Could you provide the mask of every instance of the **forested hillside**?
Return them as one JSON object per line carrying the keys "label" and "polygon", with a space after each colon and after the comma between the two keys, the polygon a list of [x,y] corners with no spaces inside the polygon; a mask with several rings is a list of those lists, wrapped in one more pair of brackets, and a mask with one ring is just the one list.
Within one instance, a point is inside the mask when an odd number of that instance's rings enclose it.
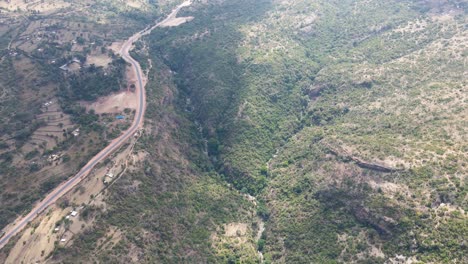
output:
{"label": "forested hillside", "polygon": [[[176,27],[158,28],[136,44],[134,55],[148,72],[146,125],[144,134],[135,146],[141,155],[138,163],[105,191],[104,206],[90,208],[85,219],[90,226],[67,246],[57,246],[48,261],[58,263],[89,262],[114,263],[466,263],[467,218],[468,110],[467,104],[466,51],[468,42],[466,1],[360,0],[203,0],[183,9],[178,16],[190,16],[195,19]],[[83,95],[77,95],[73,85],[68,97],[95,98],[101,94],[85,88]],[[76,84],[87,83],[89,79],[73,79]]]}
{"label": "forested hillside", "polygon": [[214,1],[197,5],[185,14],[197,17],[192,23],[171,30],[155,32],[148,40],[153,56],[158,56],[172,69],[179,93],[179,107],[189,109],[191,121],[200,123],[213,169],[225,180],[243,192],[255,195],[260,199],[259,213],[266,221],[266,230],[260,242],[266,261],[291,263],[362,262],[375,263],[399,259],[427,262],[464,261],[466,222],[466,88],[465,68],[466,60],[466,3],[459,1],[310,1],[275,1]]}

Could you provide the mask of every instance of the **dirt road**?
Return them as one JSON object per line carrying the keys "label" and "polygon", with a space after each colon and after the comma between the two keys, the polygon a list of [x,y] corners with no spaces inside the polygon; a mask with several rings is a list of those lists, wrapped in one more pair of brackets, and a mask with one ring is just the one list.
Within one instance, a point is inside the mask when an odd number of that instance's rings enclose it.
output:
{"label": "dirt road", "polygon": [[149,34],[155,28],[165,24],[174,19],[175,19],[180,9],[191,4],[191,1],[186,1],[173,10],[169,16],[164,20],[155,25],[137,33],[128,39],[122,46],[120,50],[120,55],[132,66],[135,76],[137,76],[136,93],[138,100],[138,105],[133,122],[130,128],[119,137],[115,139],[105,148],[95,156],[74,176],[60,185],[47,195],[46,198],[36,204],[30,213],[23,217],[19,218],[9,225],[3,230],[4,234],[0,239],[0,249],[10,240],[9,239],[24,229],[27,225],[31,221],[48,207],[69,191],[84,179],[95,166],[97,164],[102,161],[111,153],[116,150],[143,126],[144,115],[146,107],[146,97],[144,88],[146,81],[143,75],[139,63],[128,54],[133,46],[133,43],[143,36]]}

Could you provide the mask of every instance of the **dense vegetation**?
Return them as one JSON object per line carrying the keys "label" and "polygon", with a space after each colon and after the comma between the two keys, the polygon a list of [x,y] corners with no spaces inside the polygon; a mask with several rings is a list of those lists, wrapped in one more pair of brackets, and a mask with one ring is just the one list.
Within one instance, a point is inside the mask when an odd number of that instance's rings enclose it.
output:
{"label": "dense vegetation", "polygon": [[[58,262],[73,262],[77,257],[86,261],[121,262],[136,260],[148,263],[200,262],[205,263],[225,262],[230,259],[242,259],[248,263],[256,259],[255,251],[251,249],[252,254],[241,250],[234,252],[230,250],[220,254],[212,247],[211,236],[222,224],[242,222],[250,223],[254,214],[251,204],[236,190],[230,187],[215,173],[210,170],[209,160],[203,153],[203,142],[199,136],[198,129],[186,116],[185,110],[174,107],[174,94],[178,93],[165,65],[158,63],[152,71],[152,81],[147,87],[148,96],[147,127],[159,134],[145,134],[136,145],[136,151],[143,151],[147,158],[139,163],[111,187],[106,202],[110,207],[104,211],[97,207],[94,228],[83,233],[70,248],[58,248],[53,257]],[[112,241],[109,232],[114,229],[125,230],[118,243],[99,243],[103,240]]]}
{"label": "dense vegetation", "polygon": [[[466,193],[462,175],[466,170],[463,137],[463,121],[458,118],[463,109],[464,97],[458,99],[463,89],[463,46],[457,44],[459,38],[464,38],[465,6],[457,2],[435,5],[426,1],[365,1],[298,1],[293,4],[273,1],[240,1],[205,4],[184,13],[196,17],[194,21],[180,27],[153,33],[149,39],[152,51],[172,69],[179,92],[178,107],[190,111],[191,120],[200,123],[213,169],[239,190],[264,198],[258,211],[267,222],[267,230],[260,244],[267,261],[289,263],[360,262],[379,263],[399,255],[421,261],[445,262],[463,259],[463,237],[468,231],[463,225]],[[450,9],[455,14],[449,20],[441,19]]]}
{"label": "dense vegetation", "polygon": [[[70,247],[57,247],[50,261],[70,263],[81,257],[83,262],[198,263],[260,263],[260,250],[265,263],[387,263],[398,260],[426,263],[466,263],[467,207],[466,83],[464,79],[466,59],[466,4],[462,1],[361,0],[235,1],[197,1],[179,15],[196,17],[193,21],[177,27],[157,29],[140,43],[133,54],[149,70],[148,99],[145,134],[139,139],[135,152],[142,152],[144,157],[120,179],[106,191],[106,208],[91,208],[85,215],[94,226],[78,236]],[[100,70],[96,69],[71,81],[66,97],[77,99],[95,98],[103,94]],[[83,123],[93,126],[97,117],[78,108],[72,108]],[[233,236],[226,229],[244,224],[246,232],[238,229]],[[72,88],[91,79],[91,85],[82,91]],[[258,235],[259,227],[264,221],[266,230]],[[251,202],[248,195],[256,196],[256,202]],[[118,83],[116,78],[107,81]]]}
{"label": "dense vegetation", "polygon": [[121,87],[125,87],[123,80],[126,67],[126,62],[122,59],[117,59],[112,62],[108,69],[104,70],[103,67],[97,67],[94,65],[81,69],[80,72],[66,77],[67,82],[69,83],[69,87],[64,87],[61,95],[66,101],[76,101],[80,100],[93,101],[97,99],[98,97],[110,94],[110,93],[119,91]]}

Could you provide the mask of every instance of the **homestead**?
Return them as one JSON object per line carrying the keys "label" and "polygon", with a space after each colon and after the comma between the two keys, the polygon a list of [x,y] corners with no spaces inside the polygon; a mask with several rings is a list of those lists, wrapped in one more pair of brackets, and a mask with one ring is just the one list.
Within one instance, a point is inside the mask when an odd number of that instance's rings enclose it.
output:
{"label": "homestead", "polygon": [[65,72],[75,72],[79,71],[82,67],[82,63],[79,59],[75,58],[72,59],[72,60],[66,63],[58,68]]}

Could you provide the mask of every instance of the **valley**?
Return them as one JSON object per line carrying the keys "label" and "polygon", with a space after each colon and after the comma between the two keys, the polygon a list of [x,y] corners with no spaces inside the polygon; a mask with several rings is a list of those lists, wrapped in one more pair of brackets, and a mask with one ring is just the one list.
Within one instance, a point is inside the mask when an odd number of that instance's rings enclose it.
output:
{"label": "valley", "polygon": [[426,263],[466,263],[468,122],[466,62],[468,4],[464,1],[358,0],[331,1],[319,0],[276,0],[112,1],[46,1],[41,2],[0,2],[1,91],[0,162],[0,226],[4,229],[0,262],[13,263]]}

